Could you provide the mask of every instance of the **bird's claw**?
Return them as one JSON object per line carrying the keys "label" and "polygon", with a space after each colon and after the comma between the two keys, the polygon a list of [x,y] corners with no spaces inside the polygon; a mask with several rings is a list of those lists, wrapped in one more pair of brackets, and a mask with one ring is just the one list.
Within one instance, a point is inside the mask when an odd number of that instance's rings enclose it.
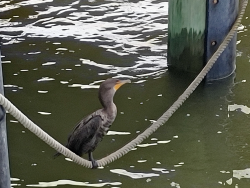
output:
{"label": "bird's claw", "polygon": [[98,168],[98,164],[96,160],[92,160],[91,163],[92,161],[92,169],[97,169]]}

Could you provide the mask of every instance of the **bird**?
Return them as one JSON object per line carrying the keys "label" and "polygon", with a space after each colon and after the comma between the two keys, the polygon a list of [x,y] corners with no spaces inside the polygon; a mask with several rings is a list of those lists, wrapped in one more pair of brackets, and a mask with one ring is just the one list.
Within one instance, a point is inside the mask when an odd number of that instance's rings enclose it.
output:
{"label": "bird", "polygon": [[[67,144],[65,146],[70,150],[76,154],[80,156],[84,155],[84,154],[88,153],[89,161],[93,162],[92,163],[92,168],[96,168],[99,166],[93,156],[93,152],[96,148],[98,144],[108,132],[111,125],[114,121],[116,117],[117,113],[117,108],[113,101],[114,96],[117,90],[123,85],[127,83],[131,83],[131,80],[123,80],[115,78],[109,78],[102,82],[99,88],[98,95],[99,100],[103,108],[97,110],[84,118],[77,124],[71,133],[68,138]],[[55,153],[54,158],[61,155],[61,153]]]}

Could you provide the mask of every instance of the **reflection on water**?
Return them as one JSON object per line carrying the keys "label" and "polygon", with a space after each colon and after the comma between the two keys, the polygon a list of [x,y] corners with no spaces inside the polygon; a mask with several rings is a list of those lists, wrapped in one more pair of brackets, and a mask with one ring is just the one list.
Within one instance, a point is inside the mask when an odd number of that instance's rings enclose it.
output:
{"label": "reflection on water", "polygon": [[129,172],[123,169],[111,169],[113,170],[109,170],[113,173],[114,173],[122,175],[127,176],[133,179],[137,179],[146,178],[159,176],[159,174],[153,173],[135,173]]}
{"label": "reflection on water", "polygon": [[39,114],[44,115],[50,115],[52,113],[48,112],[38,112]]}
{"label": "reflection on water", "polygon": [[38,184],[34,184],[26,185],[28,187],[54,187],[62,185],[73,185],[77,186],[92,187],[96,187],[113,186],[118,186],[122,184],[123,183],[118,182],[98,183],[92,183],[94,184],[87,182],[81,182],[69,180],[57,180],[59,181],[47,182],[39,182]]}
{"label": "reflection on water", "polygon": [[246,168],[248,169],[240,170],[233,170],[233,177],[237,178],[238,179],[246,178],[250,178],[250,168]]}
{"label": "reflection on water", "polygon": [[127,135],[132,134],[130,132],[126,132],[112,131],[108,131],[107,135]]}
{"label": "reflection on water", "polygon": [[250,114],[250,108],[244,105],[239,105],[235,104],[233,105],[228,105],[228,109],[229,113],[231,111],[240,111],[246,114]]}
{"label": "reflection on water", "polygon": [[[60,42],[52,41],[57,38],[66,38],[73,37],[72,39],[83,43],[85,42],[96,45],[104,52],[114,54],[120,56],[128,56],[137,57],[137,59],[132,61],[125,66],[118,66],[113,62],[112,66],[102,62],[97,62],[90,59],[80,58],[83,64],[93,66],[107,71],[99,71],[98,75],[115,74],[124,74],[129,77],[128,71],[136,71],[136,74],[131,74],[134,76],[140,71],[155,72],[167,67],[166,62],[166,34],[167,26],[166,22],[168,5],[166,1],[155,1],[151,0],[147,1],[129,2],[114,2],[110,1],[100,2],[95,1],[82,3],[84,1],[69,1],[66,3],[62,2],[57,4],[52,1],[30,1],[22,1],[18,3],[12,3],[9,1],[2,2],[2,8],[0,7],[1,16],[4,18],[1,22],[1,26],[0,30],[4,45],[8,45],[22,43],[26,40],[40,38],[46,39],[46,43],[51,43],[57,47],[48,46],[46,50],[54,50],[54,55],[62,55],[66,53],[75,53],[80,50],[84,51],[86,49],[71,49],[65,46]],[[45,52],[39,51],[42,49],[36,48],[39,44],[33,43],[28,44],[36,47],[31,51],[25,53],[28,55],[38,56]],[[14,11],[21,14],[22,9],[29,9],[29,14],[23,13],[23,15],[16,15]],[[49,61],[41,65],[54,65],[59,62]],[[13,15],[9,18],[6,14],[13,11]],[[10,63],[7,59],[3,61]],[[147,51],[152,53],[148,55]]]}
{"label": "reflection on water", "polygon": [[152,168],[153,171],[155,171],[163,173],[169,173],[169,170],[162,168]]}
{"label": "reflection on water", "polygon": [[41,82],[50,81],[56,80],[54,78],[44,77],[42,78],[37,80],[37,82]]}
{"label": "reflection on water", "polygon": [[[224,182],[221,182],[220,180],[219,184],[226,185],[234,185],[235,187],[239,187],[238,182],[239,182],[238,180],[245,179],[250,179],[250,168],[246,168],[248,169],[240,170],[233,170],[232,174],[230,171],[221,171],[222,174],[226,174],[231,175],[233,176]],[[239,179],[237,180],[235,179]]]}
{"label": "reflection on water", "polygon": [[18,178],[12,178],[10,179],[12,183],[11,184],[12,187],[16,186],[20,186],[22,184],[17,183],[21,180]]}

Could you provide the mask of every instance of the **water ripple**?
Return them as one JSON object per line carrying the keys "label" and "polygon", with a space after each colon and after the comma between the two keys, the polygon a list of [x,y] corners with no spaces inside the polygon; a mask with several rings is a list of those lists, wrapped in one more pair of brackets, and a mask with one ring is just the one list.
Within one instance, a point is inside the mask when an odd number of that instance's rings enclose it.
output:
{"label": "water ripple", "polygon": [[139,179],[143,178],[154,177],[159,176],[159,174],[153,173],[135,173],[127,171],[123,169],[111,169],[113,170],[109,170],[113,173],[114,173],[122,175],[127,176],[133,179]]}
{"label": "water ripple", "polygon": [[[150,0],[130,2],[124,1],[90,1],[86,2],[78,1],[74,1],[70,4],[64,2],[56,3],[51,0],[28,0],[15,3],[9,0],[0,2],[0,15],[2,18],[0,22],[0,37],[2,37],[4,45],[25,44],[28,38],[33,39],[40,38],[53,41],[53,43],[61,44],[60,38],[71,38],[77,43],[89,45],[105,50],[106,53],[110,53],[122,57],[128,57],[128,61],[125,66],[118,66],[113,63],[109,64],[83,57],[78,56],[84,65],[90,65],[97,69],[101,68],[98,75],[117,75],[122,74],[128,77],[137,75],[138,73],[154,76],[156,72],[163,74],[167,66],[166,52],[167,48],[166,42],[167,32],[167,16],[168,4],[167,0],[163,2],[158,0]],[[68,46],[61,46],[56,49],[55,55],[60,55],[58,51],[70,52],[75,53],[75,50],[71,50]],[[45,51],[26,52],[28,54],[37,55],[42,55]],[[35,42],[34,45],[39,44],[39,39]],[[141,75],[136,78],[141,80]],[[14,12],[20,12],[20,14],[14,14]],[[50,46],[46,49],[51,51]],[[42,64],[45,65],[54,65],[52,64]]]}
{"label": "water ripple", "polygon": [[96,183],[92,184],[88,182],[82,182],[70,180],[57,180],[59,181],[47,182],[40,182],[37,184],[30,184],[25,186],[30,187],[53,187],[63,185],[72,185],[77,186],[94,187],[103,187],[109,185],[114,186],[118,186],[122,184],[123,183],[118,182],[114,182],[100,183]]}

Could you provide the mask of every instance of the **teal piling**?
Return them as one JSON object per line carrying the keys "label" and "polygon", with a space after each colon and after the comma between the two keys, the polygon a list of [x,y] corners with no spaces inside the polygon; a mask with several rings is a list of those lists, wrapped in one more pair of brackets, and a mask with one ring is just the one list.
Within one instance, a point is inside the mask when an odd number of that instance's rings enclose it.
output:
{"label": "teal piling", "polygon": [[[6,123],[6,115],[5,111],[1,105],[0,108],[0,188],[10,188],[10,174],[9,167],[8,148],[7,142]],[[0,93],[3,94],[4,94],[3,80],[2,70],[1,53],[1,49],[0,51]]]}
{"label": "teal piling", "polygon": [[169,0],[169,12],[168,35],[168,65],[170,70],[173,69],[179,70],[196,74],[201,70],[204,65],[204,54],[205,32],[206,26],[205,22],[206,18],[206,1],[202,0]]}

